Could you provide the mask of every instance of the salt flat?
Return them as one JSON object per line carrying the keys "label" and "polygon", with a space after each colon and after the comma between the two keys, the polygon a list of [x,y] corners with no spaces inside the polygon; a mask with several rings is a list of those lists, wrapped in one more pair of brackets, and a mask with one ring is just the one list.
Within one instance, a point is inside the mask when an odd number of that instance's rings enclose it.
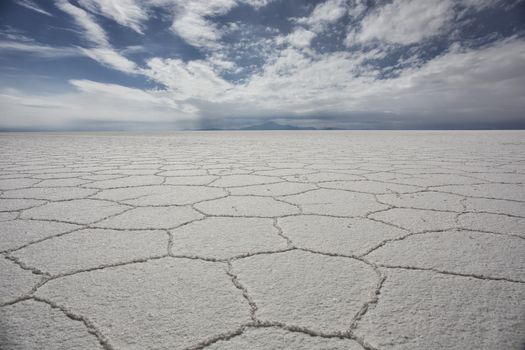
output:
{"label": "salt flat", "polygon": [[197,132],[157,134],[107,133],[59,134],[0,134],[0,349],[511,349],[522,350],[525,344],[525,132],[332,132]]}

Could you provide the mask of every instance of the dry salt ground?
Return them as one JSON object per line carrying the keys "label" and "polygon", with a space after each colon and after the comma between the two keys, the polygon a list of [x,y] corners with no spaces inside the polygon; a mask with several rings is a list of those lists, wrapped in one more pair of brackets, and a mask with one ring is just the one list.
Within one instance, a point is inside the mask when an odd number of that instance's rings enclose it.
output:
{"label": "dry salt ground", "polygon": [[0,349],[345,349],[524,349],[525,341],[525,132],[356,132],[198,132],[155,134],[0,134]]}

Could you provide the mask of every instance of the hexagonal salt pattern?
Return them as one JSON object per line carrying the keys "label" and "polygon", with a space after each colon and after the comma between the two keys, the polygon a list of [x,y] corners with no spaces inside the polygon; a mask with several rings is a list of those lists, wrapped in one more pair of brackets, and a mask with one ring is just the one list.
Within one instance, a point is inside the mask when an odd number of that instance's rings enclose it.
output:
{"label": "hexagonal salt pattern", "polygon": [[198,256],[215,259],[224,259],[232,257],[261,252],[278,251],[287,248],[287,243],[283,238],[278,236],[278,230],[273,225],[273,220],[265,218],[234,218],[212,217],[204,220],[191,223],[170,231],[173,237],[172,254],[179,255]]}
{"label": "hexagonal salt pattern", "polygon": [[32,300],[27,300],[18,303],[0,308],[0,343],[3,349],[16,350],[39,349],[45,349],[68,350],[72,349],[87,350],[103,350],[104,348],[95,335],[90,333],[84,323],[80,320],[76,320],[67,315],[60,310],[45,303]]}
{"label": "hexagonal salt pattern", "polygon": [[335,218],[316,215],[301,215],[299,216],[292,216],[279,219],[278,224],[284,235],[294,242],[297,247],[320,251],[328,254],[351,255],[362,255],[381,244],[386,240],[407,236],[408,231],[400,229],[396,227],[364,218]]}
{"label": "hexagonal salt pattern", "polygon": [[11,220],[5,222],[0,225],[0,251],[18,249],[26,245],[54,236],[63,234],[81,228],[81,226],[72,224],[35,220]]}
{"label": "hexagonal salt pattern", "polygon": [[78,270],[89,269],[127,262],[140,260],[167,255],[168,235],[162,231],[126,231],[95,229],[84,229],[62,236],[46,240],[29,246],[12,253],[12,255],[27,266],[32,266],[54,275],[69,273]]}
{"label": "hexagonal salt pattern", "polygon": [[89,224],[106,218],[122,212],[129,208],[112,202],[90,199],[77,199],[77,200],[53,202],[34,208],[26,210],[22,213],[21,218],[28,219],[37,219],[53,221],[60,221],[78,224]]}
{"label": "hexagonal salt pattern", "polygon": [[524,227],[525,223],[525,132],[325,132],[227,132],[142,134],[1,134],[0,144],[0,349],[19,350],[62,349],[332,349],[369,350],[412,349],[501,349],[522,350],[525,339]]}
{"label": "hexagonal salt pattern", "polygon": [[0,212],[11,212],[19,210],[27,209],[41,205],[46,203],[45,201],[32,199],[24,199],[4,198],[0,198]]}
{"label": "hexagonal salt pattern", "polygon": [[173,228],[186,223],[202,218],[203,216],[192,208],[175,206],[176,207],[139,207],[115,216],[106,219],[97,223],[97,227],[117,229],[166,229]]}
{"label": "hexagonal salt pattern", "polygon": [[365,337],[371,346],[376,349],[470,349],[506,349],[521,350],[525,336],[525,327],[523,298],[525,298],[525,285],[521,283],[505,282],[472,278],[414,270],[393,269],[388,271],[377,305],[369,310],[360,321],[355,332],[359,336]]}
{"label": "hexagonal salt pattern", "polygon": [[467,229],[491,232],[505,234],[516,235],[525,238],[525,217],[520,217],[489,213],[463,213],[458,218],[458,222],[459,226]]}
{"label": "hexagonal salt pattern", "polygon": [[118,349],[144,349],[148,348],[163,349],[183,348],[198,344],[212,337],[237,328],[250,319],[250,310],[241,293],[232,283],[221,264],[189,259],[164,258],[147,262],[103,269],[80,273],[49,282],[39,289],[36,295],[88,318],[101,333],[105,335],[113,346]]}
{"label": "hexagonal salt pattern", "polygon": [[23,269],[13,262],[4,257],[0,257],[0,279],[2,282],[0,285],[0,305],[11,302],[24,296],[30,292],[32,288],[40,282],[41,276],[33,273],[33,272]]}
{"label": "hexagonal salt pattern", "polygon": [[36,187],[32,188],[20,189],[5,191],[2,195],[3,198],[21,199],[34,199],[54,201],[65,200],[80,199],[94,194],[98,191],[92,189],[73,187],[41,187],[43,188]]}
{"label": "hexagonal salt pattern", "polygon": [[358,260],[348,258],[323,255],[300,251],[291,251],[269,255],[258,255],[234,261],[233,266],[233,272],[252,298],[257,307],[255,314],[260,319],[264,321],[282,323],[328,333],[334,333],[343,332],[349,328],[353,319],[372,296],[378,282],[378,276],[372,267]]}
{"label": "hexagonal salt pattern", "polygon": [[283,330],[276,328],[266,327],[268,328],[249,328],[242,334],[227,340],[220,340],[207,348],[213,350],[229,350],[242,349],[265,350],[269,349],[280,350],[314,350],[318,349],[331,350],[364,350],[356,341],[348,339],[315,337],[299,332],[292,332]]}
{"label": "hexagonal salt pattern", "polygon": [[461,274],[521,281],[525,283],[525,239],[509,236],[500,236],[487,233],[467,231],[450,231],[448,232],[432,232],[410,236],[405,239],[389,242],[371,253],[366,257],[373,262],[387,266],[397,266],[430,269]]}
{"label": "hexagonal salt pattern", "polygon": [[376,213],[373,213],[368,217],[388,224],[395,225],[413,232],[453,229],[458,226],[456,221],[457,214],[453,212],[448,212],[438,211],[407,208],[394,208],[388,210]]}
{"label": "hexagonal salt pattern", "polygon": [[295,214],[299,213],[299,209],[292,205],[267,197],[243,196],[230,196],[230,197],[202,202],[195,205],[194,207],[200,211],[208,215],[225,216],[230,216],[263,217],[277,217],[283,215]]}
{"label": "hexagonal salt pattern", "polygon": [[212,188],[205,186],[150,186],[109,189],[100,192],[93,198],[98,198],[103,199],[119,201],[126,204],[137,206],[156,206],[185,205],[192,204],[200,201],[209,200],[223,197],[227,194],[224,190],[216,188]]}
{"label": "hexagonal salt pattern", "polygon": [[378,203],[373,195],[355,192],[327,189],[317,190],[301,194],[287,196],[283,197],[284,201],[294,204],[300,207],[303,213],[308,214],[330,215],[337,216],[363,216],[371,212],[389,208],[385,205]]}

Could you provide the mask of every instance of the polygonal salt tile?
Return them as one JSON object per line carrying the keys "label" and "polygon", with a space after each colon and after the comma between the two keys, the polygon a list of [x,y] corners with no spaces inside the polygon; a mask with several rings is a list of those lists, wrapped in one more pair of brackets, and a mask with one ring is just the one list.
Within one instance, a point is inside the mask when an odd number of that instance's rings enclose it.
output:
{"label": "polygonal salt tile", "polygon": [[308,182],[315,183],[319,182],[338,181],[348,181],[363,180],[362,176],[348,174],[342,173],[317,173],[313,174],[309,174],[297,175],[285,176],[284,178],[289,181],[300,182]]}
{"label": "polygonal salt tile", "polygon": [[[362,164],[360,167],[361,170],[366,170],[369,172],[391,172],[396,170],[392,164],[381,164],[381,161],[378,159],[372,161],[368,160],[366,164]],[[385,160],[383,163],[387,163]]]}
{"label": "polygonal salt tile", "polygon": [[509,234],[518,235],[525,238],[525,218],[513,217],[505,215],[482,213],[466,213],[458,216],[458,222],[460,227],[475,230],[495,232],[503,234]]}
{"label": "polygonal salt tile", "polygon": [[[0,280],[2,281],[0,284],[0,304],[11,302],[21,297],[30,292],[33,287],[40,282],[42,276],[35,274],[28,270],[25,270],[13,262],[2,256],[0,256]],[[0,328],[0,335],[2,331],[1,326]],[[0,317],[0,325],[2,321]]]}
{"label": "polygonal salt tile", "polygon": [[67,178],[63,179],[50,179],[44,180],[40,182],[35,186],[37,187],[72,187],[81,185],[87,183],[91,182],[90,181],[77,178]]}
{"label": "polygonal salt tile", "polygon": [[32,220],[14,220],[3,223],[0,227],[0,251],[16,249],[29,243],[37,241],[56,235],[62,234],[66,232],[71,231],[80,227],[78,225],[55,222]]}
{"label": "polygonal salt tile", "polygon": [[312,215],[300,215],[278,219],[278,225],[282,230],[284,235],[287,237],[298,247],[334,254],[351,255],[360,255],[375,247],[385,240],[397,238],[407,235],[409,232],[385,224],[362,218],[341,218],[327,217]]}
{"label": "polygonal salt tile", "polygon": [[278,236],[278,231],[273,225],[273,220],[264,218],[232,218],[212,217],[204,220],[188,224],[171,231],[173,238],[173,245],[172,250],[173,254],[178,255],[203,256],[208,258],[223,259],[245,254],[252,253],[270,251],[274,251],[287,248],[286,240]]}
{"label": "polygonal salt tile", "polygon": [[299,211],[295,206],[275,200],[276,199],[265,197],[241,196],[229,196],[229,197],[203,202],[196,204],[195,208],[209,215],[240,216],[267,217],[274,217],[293,214],[297,214]]}
{"label": "polygonal salt tile", "polygon": [[170,164],[168,165],[164,165],[159,169],[167,171],[172,170],[194,170],[199,168],[196,165],[192,164]]}
{"label": "polygonal salt tile", "polygon": [[279,196],[296,194],[310,190],[316,189],[317,187],[311,184],[304,183],[283,182],[279,183],[263,185],[256,185],[240,187],[234,187],[229,189],[229,192],[233,195],[248,195],[271,196]]}
{"label": "polygonal salt tile", "polygon": [[48,282],[37,291],[36,295],[50,300],[88,318],[110,341],[111,345],[116,349],[179,349],[192,346],[220,334],[234,330],[250,320],[250,309],[240,290],[235,287],[226,272],[224,264],[188,259],[166,258],[139,263],[80,273]]}
{"label": "polygonal salt tile", "polygon": [[525,201],[525,185],[517,184],[497,184],[461,185],[436,187],[436,190],[445,192],[449,192],[472,197],[485,197],[490,198],[512,200],[521,201]]}
{"label": "polygonal salt tile", "polygon": [[17,258],[26,265],[34,267],[54,275],[67,273],[77,270],[89,269],[107,265],[162,256],[167,254],[168,237],[165,231],[121,231],[97,229],[86,229],[77,231],[69,234],[34,244],[12,253]]}
{"label": "polygonal salt tile", "polygon": [[124,178],[115,179],[98,181],[93,182],[86,185],[86,187],[95,188],[105,189],[112,188],[131,187],[135,186],[156,185],[163,183],[163,177],[152,175],[131,175]]}
{"label": "polygonal salt tile", "polygon": [[34,178],[43,179],[67,179],[74,178],[82,176],[90,176],[84,172],[67,172],[65,173],[55,173],[45,174],[47,173],[33,175]]}
{"label": "polygonal salt tile", "polygon": [[262,321],[279,322],[316,331],[331,333],[342,332],[348,330],[353,318],[360,310],[366,302],[370,300],[376,288],[378,281],[378,276],[372,267],[358,260],[341,257],[327,256],[300,251],[290,251],[283,253],[258,255],[233,261],[233,272],[238,278],[240,283],[245,287],[257,306],[256,317]]}
{"label": "polygonal salt tile", "polygon": [[462,196],[452,194],[435,192],[418,192],[420,193],[402,194],[390,194],[378,195],[378,199],[379,201],[393,206],[400,207],[422,209],[429,209],[445,211],[463,212],[463,206],[461,202],[463,198]]}
{"label": "polygonal salt tile", "polygon": [[267,164],[268,166],[276,168],[292,168],[301,169],[305,167],[305,163],[300,162],[288,161],[278,161],[273,157],[269,159],[271,159]]}
{"label": "polygonal salt tile", "polygon": [[[123,178],[123,175],[127,175],[129,174],[125,174],[125,170],[115,170],[114,167],[110,166],[102,167],[95,167],[97,166],[89,167],[81,166],[82,170],[86,172],[91,172],[92,174],[99,175],[118,175],[118,178]],[[87,174],[85,175],[89,175],[91,174]]]}
{"label": "polygonal salt tile", "polygon": [[[229,176],[248,175],[253,171],[243,169],[233,168],[209,168],[208,166],[209,171],[207,172],[212,175]],[[231,179],[227,181],[234,181],[235,178],[229,178]]]}
{"label": "polygonal salt tile", "polygon": [[32,300],[26,300],[18,303],[0,308],[0,348],[12,350],[45,349],[68,350],[72,349],[85,350],[104,350],[95,335],[90,333],[83,322],[79,320],[75,320],[67,316],[61,311],[45,303]]}
{"label": "polygonal salt tile", "polygon": [[0,222],[2,222],[17,219],[15,218],[19,215],[18,214],[17,212],[1,212],[0,210]]}
{"label": "polygonal salt tile", "polygon": [[207,171],[204,169],[182,169],[178,170],[171,170],[163,171],[157,174],[157,175],[162,176],[172,177],[183,176],[204,176],[208,175]]}
{"label": "polygonal salt tile", "polygon": [[23,188],[30,187],[35,184],[39,182],[40,180],[25,178],[15,178],[13,179],[1,179],[0,182],[0,190],[9,190]]}
{"label": "polygonal salt tile", "polygon": [[487,181],[502,183],[512,183],[521,184],[525,183],[525,173],[476,173],[471,176]]}
{"label": "polygonal salt tile", "polygon": [[525,253],[525,240],[514,237],[477,232],[461,231],[452,231],[448,232],[432,232],[408,237],[402,240],[390,242],[366,256],[368,259],[378,264],[389,266],[395,266],[424,268],[456,273],[496,278],[525,281]]}
{"label": "polygonal salt tile", "polygon": [[487,212],[499,214],[504,214],[525,217],[525,202],[517,202],[513,201],[492,199],[482,198],[472,198],[468,197],[465,202],[465,206],[467,211],[478,212]]}
{"label": "polygonal salt tile", "polygon": [[103,228],[126,229],[165,229],[174,228],[180,225],[202,218],[201,214],[189,207],[139,207],[97,223],[95,226]]}
{"label": "polygonal salt tile", "polygon": [[452,212],[447,212],[428,210],[401,208],[394,208],[385,211],[371,214],[370,218],[402,227],[412,232],[416,232],[436,230],[444,230],[457,227],[455,220],[457,214]]}
{"label": "polygonal salt tile", "polygon": [[[0,170],[0,181],[5,180],[14,180],[21,179],[25,178],[25,175],[14,172],[11,172],[7,170],[5,166],[1,169]],[[2,190],[1,188],[0,191]]]}
{"label": "polygonal salt tile", "polygon": [[200,201],[213,199],[223,197],[227,194],[224,189],[201,186],[147,186],[143,187],[121,188],[104,190],[97,194],[94,198],[113,200],[122,202],[124,204],[129,204],[135,206],[155,206],[178,205],[185,205],[195,203]]}
{"label": "polygonal salt tile", "polygon": [[27,199],[16,199],[0,198],[0,211],[14,211],[26,209],[34,207],[46,202],[41,200]]}
{"label": "polygonal salt tile", "polygon": [[455,174],[416,174],[411,177],[401,176],[391,180],[392,181],[409,185],[413,185],[426,187],[431,186],[456,185],[480,183],[478,179]]}
{"label": "polygonal salt tile", "polygon": [[290,176],[308,174],[313,173],[316,171],[309,169],[290,168],[288,169],[276,169],[260,170],[255,172],[254,174],[256,175],[277,176]]}
{"label": "polygonal salt tile", "polygon": [[398,179],[407,177],[409,175],[401,174],[397,174],[390,172],[377,172],[371,173],[367,171],[369,173],[364,174],[363,177],[370,181],[387,181],[398,182],[404,184],[410,185],[409,183],[405,183],[402,181],[398,181]]}
{"label": "polygonal salt tile", "polygon": [[[110,173],[128,176],[139,177],[151,176],[151,179],[154,179],[153,175],[157,175],[157,173],[161,170],[155,169],[146,169],[148,168],[140,169],[119,169],[121,168],[114,170],[110,171],[102,172],[99,173],[108,174],[112,174]],[[143,179],[143,180],[148,181],[147,179]],[[145,185],[148,183],[142,183]],[[154,182],[156,183],[155,179]],[[144,181],[139,181],[142,182]]]}
{"label": "polygonal salt tile", "polygon": [[383,182],[375,181],[361,180],[363,181],[336,181],[324,182],[318,185],[324,188],[339,189],[360,192],[370,193],[374,194],[393,193],[407,193],[419,191],[422,189],[420,187],[405,185],[387,183]]}
{"label": "polygonal salt tile", "polygon": [[[59,175],[64,176],[71,177],[72,172],[74,172],[79,169],[74,169],[71,167],[67,168],[62,166],[56,166],[52,167],[49,167],[28,171],[28,173],[37,174],[61,174]],[[84,168],[80,170],[82,171],[80,172],[88,172],[91,170],[88,168]]]}
{"label": "polygonal salt tile", "polygon": [[[264,171],[268,171],[277,170],[273,168],[265,165],[260,165],[259,163],[255,162],[254,163],[246,164],[243,167],[244,170],[254,171],[253,172],[252,174],[257,175],[268,175],[270,174],[260,174],[257,172]],[[271,176],[277,176],[279,175],[269,175]]]}
{"label": "polygonal salt tile", "polygon": [[39,207],[26,210],[21,214],[21,218],[28,219],[35,219],[54,220],[82,224],[87,224],[95,222],[104,218],[124,211],[130,207],[100,200],[86,199],[75,200],[62,202],[48,203]]}
{"label": "polygonal salt tile", "polygon": [[218,176],[181,176],[177,177],[166,177],[164,184],[169,185],[206,185],[210,183],[219,178]]}
{"label": "polygonal salt tile", "polygon": [[80,178],[91,181],[97,181],[113,179],[123,178],[124,176],[116,174],[117,175],[110,175],[99,174],[95,175],[84,175]]}
{"label": "polygonal salt tile", "polygon": [[273,183],[283,181],[280,179],[267,176],[253,175],[225,175],[220,178],[212,183],[211,186],[226,187],[235,187],[252,185],[256,185]]}
{"label": "polygonal salt tile", "polygon": [[364,350],[356,341],[348,339],[330,338],[316,337],[300,332],[292,332],[276,328],[266,327],[264,328],[249,328],[240,335],[227,340],[220,340],[208,346],[207,349],[212,350],[235,350],[240,349],[263,350],[316,350],[320,349],[327,350]]}
{"label": "polygonal salt tile", "polygon": [[370,212],[384,209],[388,206],[378,203],[373,195],[369,194],[328,189],[320,189],[301,194],[282,197],[284,201],[300,206],[305,214],[333,215],[336,216],[363,216]]}
{"label": "polygonal salt tile", "polygon": [[43,172],[43,173],[47,172],[51,172],[53,170],[62,171],[66,170],[62,167],[57,165],[43,165],[42,163],[38,164],[36,163],[33,165],[23,165],[12,167],[9,168],[9,171],[14,172],[36,173]]}
{"label": "polygonal salt tile", "polygon": [[426,164],[417,165],[412,162],[405,163],[405,167],[398,166],[399,169],[390,171],[396,171],[397,175],[407,176],[411,176],[413,178],[426,175],[450,175],[454,177],[460,175],[468,166],[462,163],[461,169],[448,169],[443,167],[445,166],[454,168],[453,164],[442,162],[434,163],[436,162],[429,162]]}
{"label": "polygonal salt tile", "polygon": [[524,315],[525,284],[501,281],[483,280],[459,276],[447,275],[426,271],[389,269],[376,306],[368,310],[359,323],[355,333],[366,340],[373,348],[418,350],[423,349],[506,349],[521,350],[525,338]]}
{"label": "polygonal salt tile", "polygon": [[[332,160],[326,159],[316,159],[315,163],[305,166],[306,169],[317,169],[323,171],[335,171],[339,172],[356,171],[363,170],[361,169],[354,169],[355,165],[349,164],[345,162],[335,162]],[[361,163],[358,167],[362,167]],[[365,171],[369,173],[369,170]],[[311,163],[311,161],[308,162]]]}
{"label": "polygonal salt tile", "polygon": [[34,188],[11,190],[3,193],[2,197],[7,198],[26,198],[54,201],[78,199],[87,197],[97,192],[95,189],[80,188],[72,187],[34,187]]}
{"label": "polygonal salt tile", "polygon": [[145,169],[151,169],[155,170],[160,166],[157,162],[153,161],[147,161],[149,162],[142,163],[142,162],[130,164],[128,165],[123,165],[119,167],[119,170],[130,169],[130,170]]}

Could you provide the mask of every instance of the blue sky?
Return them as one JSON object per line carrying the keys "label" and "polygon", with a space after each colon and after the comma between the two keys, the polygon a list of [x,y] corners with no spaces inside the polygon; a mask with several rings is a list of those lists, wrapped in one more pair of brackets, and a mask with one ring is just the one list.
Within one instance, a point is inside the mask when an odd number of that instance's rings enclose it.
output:
{"label": "blue sky", "polygon": [[283,0],[5,0],[0,3],[0,129],[180,129],[241,127],[271,120],[292,125],[358,129],[525,128],[525,1],[507,0],[396,0],[392,1],[334,0],[315,1]]}

